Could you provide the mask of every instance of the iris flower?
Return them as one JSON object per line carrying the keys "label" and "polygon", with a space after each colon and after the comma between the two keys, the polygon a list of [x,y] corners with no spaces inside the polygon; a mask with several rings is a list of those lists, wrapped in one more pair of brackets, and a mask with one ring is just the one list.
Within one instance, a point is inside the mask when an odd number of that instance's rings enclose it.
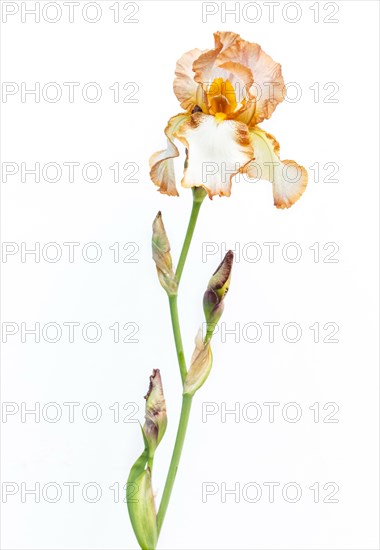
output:
{"label": "iris flower", "polygon": [[151,179],[159,188],[160,192],[169,195],[178,195],[175,178],[173,158],[180,156],[174,140],[181,142],[186,148],[186,161],[181,185],[186,188],[203,187],[211,198],[216,195],[229,196],[231,192],[232,178],[238,173],[272,182],[274,203],[277,208],[290,208],[300,197],[307,186],[307,171],[292,160],[279,160],[279,143],[274,137],[257,125],[270,117],[284,97],[284,83],[280,66],[257,44],[245,41],[237,34],[230,32],[215,32],[215,48],[204,51],[193,49],[183,55],[177,62],[174,84],[174,91],[184,111],[170,118],[165,131],[167,138],[167,148],[152,155],[150,159]]}

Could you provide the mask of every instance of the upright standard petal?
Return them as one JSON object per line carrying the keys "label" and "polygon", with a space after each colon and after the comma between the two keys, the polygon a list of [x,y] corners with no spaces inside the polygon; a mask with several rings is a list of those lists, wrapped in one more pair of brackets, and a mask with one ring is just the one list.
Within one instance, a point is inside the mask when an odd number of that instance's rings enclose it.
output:
{"label": "upright standard petal", "polygon": [[223,52],[227,51],[236,41],[240,39],[239,35],[231,32],[214,32],[215,46],[214,50],[207,50],[194,61],[193,70],[195,74],[194,78],[203,88],[205,92],[208,92],[210,87],[216,79],[228,80],[232,84],[239,106],[239,110],[245,105],[247,97],[247,91],[253,83],[253,77],[251,69],[238,61],[238,59],[228,58],[222,58]]}
{"label": "upright standard petal", "polygon": [[250,69],[253,75],[253,80],[248,91],[249,103],[246,113],[241,115],[237,119],[253,126],[270,117],[278,104],[284,100],[285,94],[284,82],[282,76],[281,65],[277,63],[267,54],[262,49],[260,45],[248,42],[239,37],[227,48],[221,52],[218,58],[218,64],[226,67],[230,63],[238,63]]}
{"label": "upright standard petal", "polygon": [[193,64],[193,69],[195,73],[195,81],[200,83],[211,82],[217,77],[212,75],[216,61],[220,53],[226,48],[230,46],[233,42],[239,38],[238,34],[231,32],[216,32],[214,35],[215,45],[214,49],[204,51]]}
{"label": "upright standard petal", "polygon": [[190,115],[187,113],[182,113],[175,116],[170,119],[166,128],[165,129],[165,133],[167,137],[167,149],[156,152],[149,158],[150,169],[150,176],[154,184],[158,186],[161,193],[174,196],[178,196],[178,192],[176,186],[173,159],[179,155],[178,149],[174,144],[175,133],[178,127],[186,121],[189,120]]}
{"label": "upright standard petal", "polygon": [[238,34],[227,32],[218,32],[214,34],[215,48],[202,53],[193,63],[194,79],[203,86],[206,92],[211,83],[216,79],[228,80],[232,83],[239,104],[236,119],[249,125],[253,126],[270,117],[278,104],[284,100],[284,83],[281,70],[281,65],[277,63],[267,54],[263,51],[260,45],[241,39]]}
{"label": "upright standard petal", "polygon": [[215,117],[201,113],[195,113],[184,123],[176,129],[175,136],[183,142],[188,150],[188,159],[183,178],[181,182],[184,187],[194,187],[203,186],[211,198],[216,195],[230,195],[232,177],[243,169],[248,162],[253,159],[253,150],[248,128],[245,124],[229,120],[221,120]]}
{"label": "upright standard petal", "polygon": [[285,160],[281,161],[279,157],[280,149],[279,144],[273,136],[267,133],[257,126],[249,131],[250,132],[254,149],[254,161],[245,166],[244,170],[250,178],[264,179],[272,182],[274,199],[274,203],[277,208],[283,209],[291,207],[302,195],[307,185],[308,179],[308,175],[306,169],[292,160]]}
{"label": "upright standard petal", "polygon": [[202,51],[197,48],[187,52],[177,61],[175,73],[176,77],[173,84],[174,93],[180,102],[182,108],[191,112],[197,104],[203,111],[206,111],[205,95],[202,88],[194,79],[193,63],[199,58],[202,53]]}

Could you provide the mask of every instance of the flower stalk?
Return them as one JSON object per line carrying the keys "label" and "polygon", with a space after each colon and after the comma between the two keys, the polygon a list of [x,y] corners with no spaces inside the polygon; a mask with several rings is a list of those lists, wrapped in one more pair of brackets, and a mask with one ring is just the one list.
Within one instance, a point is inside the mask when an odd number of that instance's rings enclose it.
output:
{"label": "flower stalk", "polygon": [[[174,448],[161,501],[157,515],[157,527],[159,536],[168,506],[178,469],[184,443],[191,410],[192,399],[197,390],[204,384],[210,372],[212,364],[212,355],[210,345],[211,335],[207,334],[203,342],[200,330],[196,338],[196,346],[193,354],[189,371],[187,371],[182,345],[177,307],[175,307],[174,314],[173,330],[175,338],[178,360],[180,367],[183,386],[183,392],[181,412]],[[231,274],[233,254],[230,250],[211,278],[206,292],[213,291],[217,297],[216,303],[210,311],[214,314],[212,318],[214,322],[212,333],[214,329],[216,317],[219,319],[223,311],[223,300],[228,290]],[[194,198],[190,220],[181,255],[184,259],[180,273],[181,276],[193,234],[200,206],[207,193],[200,193],[201,188],[193,190]],[[173,320],[173,313],[172,309],[174,297],[177,306],[177,296],[169,298]],[[181,280],[177,279],[178,285]],[[218,314],[214,313],[217,308]]]}
{"label": "flower stalk", "polygon": [[233,177],[240,172],[253,179],[261,178],[271,182],[275,206],[280,209],[290,208],[303,194],[308,180],[307,170],[292,160],[281,160],[279,142],[258,125],[270,117],[277,105],[284,100],[284,84],[281,67],[257,44],[247,42],[235,33],[224,31],[214,33],[215,49],[202,51],[195,49],[188,51],[177,62],[174,91],[184,111],[170,118],[165,129],[166,149],[158,151],[150,157],[150,177],[161,193],[178,197],[173,159],[180,154],[175,144],[176,139],[186,146],[186,158],[181,185],[193,190],[193,203],[187,229],[177,266],[174,271],[169,242],[160,211],[153,222],[152,251],[159,281],[168,296],[173,335],[182,384],[182,406],[175,443],[161,500],[157,514],[152,482],[153,459],[156,449],[165,432],[167,420],[166,407],[159,369],[153,371],[146,400],[145,424],[142,428],[144,450],[131,469],[127,485],[138,491],[138,499],[127,499],[129,513],[136,537],[142,549],[154,550],[165,518],[179,465],[187,430],[193,397],[207,379],[212,367],[211,340],[224,309],[224,300],[230,285],[233,253],[229,250],[209,281],[203,299],[206,330],[204,335],[199,331],[195,341],[195,347],[188,370],[183,347],[178,309],[178,290],[194,233],[201,206],[205,197],[230,196]]}
{"label": "flower stalk", "polygon": [[178,285],[179,285],[186,260],[192,239],[194,232],[200,209],[204,199],[207,195],[206,191],[201,187],[193,187],[193,202],[192,209],[189,222],[180,256],[175,274],[176,279]]}
{"label": "flower stalk", "polygon": [[[178,289],[189,250],[201,206],[203,201],[207,194],[202,187],[193,189],[193,203],[189,221],[185,237],[175,275],[176,286],[178,292]],[[182,383],[184,383],[187,375],[187,370],[182,341],[179,319],[177,297],[177,293],[173,295],[169,295],[169,303],[172,327],[178,361]]]}
{"label": "flower stalk", "polygon": [[157,516],[157,524],[158,536],[159,536],[166,513],[171,495],[175,480],[181,456],[187,430],[191,410],[192,400],[192,396],[187,395],[183,395],[182,402],[181,413],[174,447],[165,485]]}
{"label": "flower stalk", "polygon": [[[157,527],[159,536],[163,524],[174,484],[182,452],[188,424],[191,408],[192,396],[184,394],[182,398],[182,404],[176,439],[163,493],[159,508],[157,515]],[[193,203],[189,221],[184,241],[175,275],[178,286],[179,285],[194,232],[200,209],[203,201],[207,194],[202,187],[193,188]],[[169,301],[173,333],[175,342],[176,352],[181,375],[182,384],[185,385],[187,374],[187,370],[182,341],[178,312],[177,295],[169,297]]]}

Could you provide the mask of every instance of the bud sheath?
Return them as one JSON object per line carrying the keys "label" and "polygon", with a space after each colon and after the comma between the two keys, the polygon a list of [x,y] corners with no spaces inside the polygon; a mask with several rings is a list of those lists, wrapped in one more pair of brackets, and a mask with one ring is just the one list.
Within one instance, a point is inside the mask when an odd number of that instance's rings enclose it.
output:
{"label": "bud sheath", "polygon": [[152,239],[152,253],[153,259],[156,265],[158,276],[160,283],[170,297],[177,294],[178,285],[173,271],[171,254],[170,253],[170,245],[162,219],[161,211],[160,213],[159,211],[152,225],[153,232]]}
{"label": "bud sheath", "polygon": [[127,485],[127,502],[131,523],[138,542],[141,548],[147,550],[154,550],[157,544],[158,534],[154,497],[151,482],[151,472],[149,468],[139,471],[138,463],[139,459],[132,469]]}
{"label": "bud sheath", "polygon": [[208,377],[212,367],[212,351],[209,342],[204,343],[202,339],[202,331],[200,329],[196,337],[195,342],[196,346],[192,356],[190,367],[184,383],[184,394],[193,396],[197,390],[204,384]]}

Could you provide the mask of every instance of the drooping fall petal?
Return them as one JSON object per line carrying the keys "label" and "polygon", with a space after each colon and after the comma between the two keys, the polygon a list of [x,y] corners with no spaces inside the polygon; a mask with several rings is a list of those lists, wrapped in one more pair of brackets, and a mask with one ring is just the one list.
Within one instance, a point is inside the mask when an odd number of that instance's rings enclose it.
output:
{"label": "drooping fall petal", "polygon": [[280,151],[279,144],[275,138],[258,127],[256,127],[250,130],[254,151],[255,160],[246,166],[244,170],[250,178],[264,179],[272,182],[273,189],[274,203],[276,207],[282,209],[291,207],[302,195],[307,185],[308,177],[306,169],[292,160],[285,160],[281,161],[279,157]]}
{"label": "drooping fall petal", "polygon": [[154,184],[158,186],[160,192],[168,195],[177,196],[178,192],[176,186],[173,159],[179,155],[178,149],[174,144],[174,135],[177,128],[190,118],[188,113],[182,113],[175,116],[170,119],[166,128],[165,129],[165,133],[167,137],[167,149],[156,152],[149,158],[150,169],[150,176]]}
{"label": "drooping fall petal", "polygon": [[177,128],[176,135],[186,146],[188,150],[188,161],[181,184],[185,187],[203,186],[207,191],[210,197],[217,195],[230,195],[232,177],[242,169],[253,157],[253,150],[247,125],[230,120],[219,120],[215,117],[201,113],[194,113],[189,120]]}

